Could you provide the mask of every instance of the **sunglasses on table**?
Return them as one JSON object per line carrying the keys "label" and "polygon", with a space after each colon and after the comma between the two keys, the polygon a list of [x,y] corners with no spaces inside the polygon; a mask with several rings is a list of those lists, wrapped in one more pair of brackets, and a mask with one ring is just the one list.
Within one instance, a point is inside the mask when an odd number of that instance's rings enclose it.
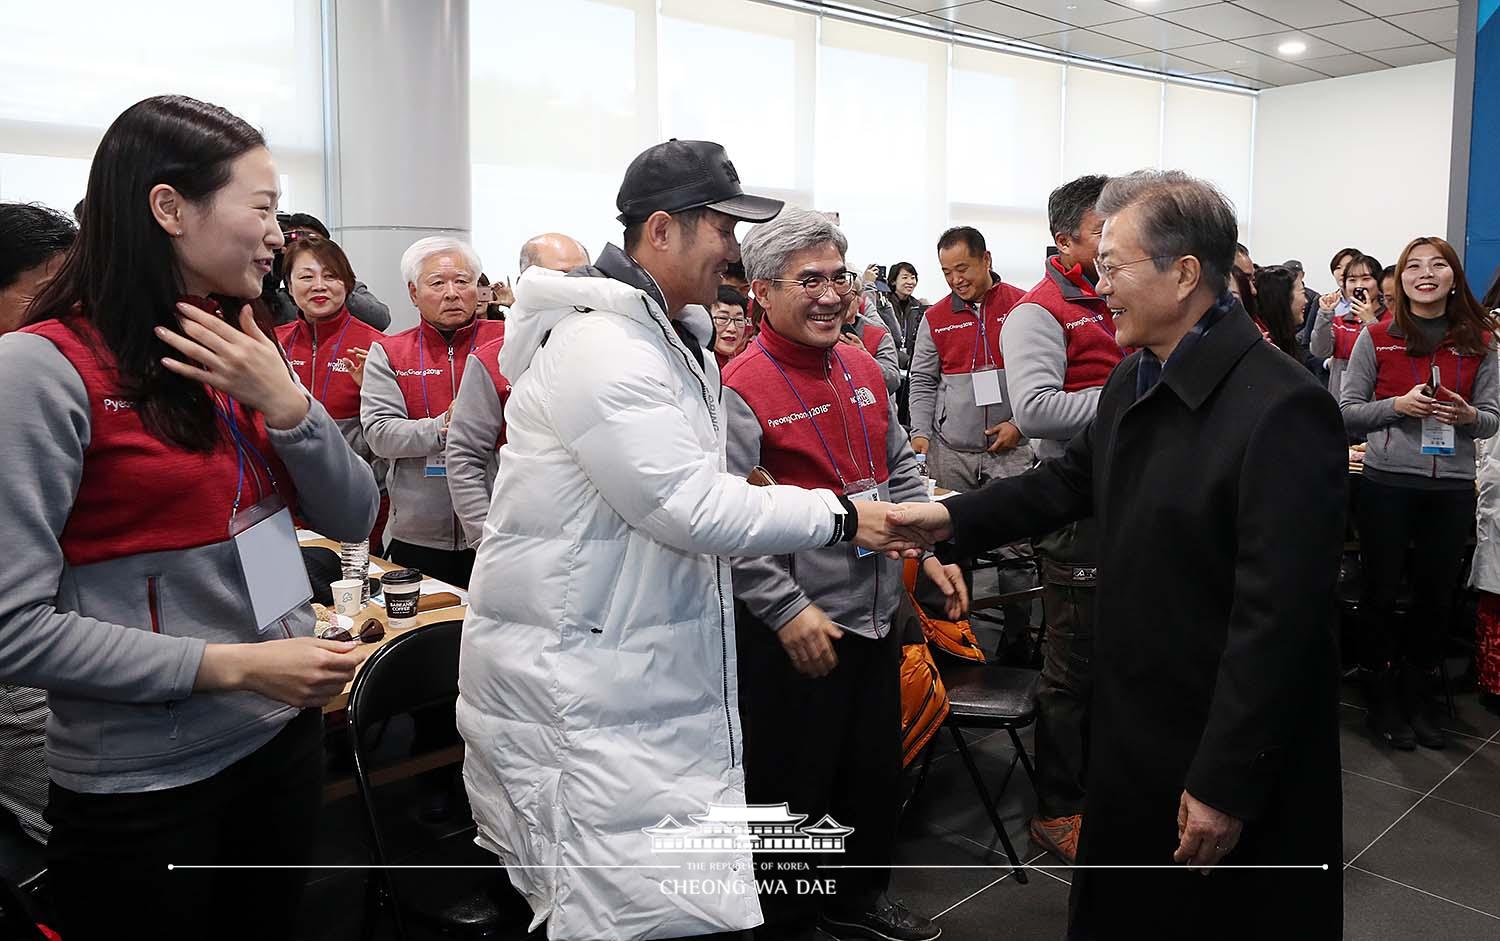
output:
{"label": "sunglasses on table", "polygon": [[371,617],[366,619],[357,632],[351,633],[350,629],[342,628],[328,632],[320,632],[318,636],[323,639],[339,642],[347,642],[357,640],[362,643],[373,643],[382,639],[385,635],[385,627],[379,619]]}

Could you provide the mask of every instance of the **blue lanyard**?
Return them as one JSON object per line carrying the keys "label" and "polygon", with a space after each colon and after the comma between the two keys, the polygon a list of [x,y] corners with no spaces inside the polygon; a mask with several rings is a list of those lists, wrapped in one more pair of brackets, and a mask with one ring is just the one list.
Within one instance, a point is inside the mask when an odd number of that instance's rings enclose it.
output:
{"label": "blue lanyard", "polygon": [[[425,334],[420,324],[418,329],[419,344],[419,360],[418,369],[422,387],[425,417],[430,418],[432,417],[428,395],[427,382],[427,376],[425,368]],[[479,332],[475,323],[468,352],[464,355],[463,360],[467,361],[467,356],[473,352]],[[455,368],[450,362],[450,368]]]}
{"label": "blue lanyard", "polygon": [[[1457,360],[1456,371],[1457,372],[1455,386],[1451,391],[1461,395],[1462,375],[1462,364],[1465,357],[1460,353],[1455,356]],[[1416,370],[1415,361],[1416,357],[1408,356],[1408,361],[1415,383],[1420,384],[1428,381],[1419,377]],[[1436,349],[1430,358],[1429,374],[1432,366],[1436,366]],[[1440,379],[1441,379],[1441,367],[1438,367]]]}
{"label": "blue lanyard", "polygon": [[[316,361],[309,363],[309,370],[310,384],[316,400],[320,402],[325,401],[332,374],[342,349],[345,336],[352,320],[352,314],[347,320],[335,342],[333,356],[329,359],[325,374],[325,380],[323,384],[323,392],[320,396],[316,390],[315,375]],[[293,344],[299,339],[303,321],[299,320],[297,324],[297,333],[293,340]],[[312,336],[315,343],[316,337],[314,332]]]}
{"label": "blue lanyard", "polygon": [[[823,447],[841,487],[847,488],[847,482],[841,473],[831,448],[816,422],[816,418],[806,404],[780,364],[769,352],[758,336],[756,341],[767,358],[775,367],[794,396],[803,412],[811,424]],[[875,471],[867,430],[861,412],[859,416],[870,462],[872,480],[874,479]],[[854,396],[856,412],[859,410],[857,390],[854,390],[851,377],[840,358],[839,364]],[[851,449],[851,463],[855,460]],[[843,423],[842,409],[839,416]]]}
{"label": "blue lanyard", "polygon": [[987,341],[987,328],[984,318],[983,299],[972,312],[977,316],[977,326],[974,351],[971,357],[971,372],[975,371],[979,364],[981,350],[983,353],[986,364],[993,365],[993,358],[990,353]]}
{"label": "blue lanyard", "polygon": [[[231,517],[236,515],[241,503],[245,473],[246,450],[248,449],[263,466],[272,491],[277,490],[274,476],[269,463],[251,441],[245,437],[232,416],[237,404],[233,396],[226,396],[228,403],[228,409],[221,407],[216,396],[211,396],[213,407],[230,431],[232,443],[235,447],[237,459],[237,477],[236,490]],[[264,494],[257,473],[255,481],[258,501]]]}
{"label": "blue lanyard", "polygon": [[[863,414],[858,392],[853,383],[852,377],[837,350],[833,348],[832,352],[835,359],[839,364],[844,377],[851,392],[851,398],[856,414],[860,421],[863,436],[867,452],[867,457],[870,467],[870,479],[875,481],[876,471],[867,427]],[[841,422],[843,421],[841,411]]]}

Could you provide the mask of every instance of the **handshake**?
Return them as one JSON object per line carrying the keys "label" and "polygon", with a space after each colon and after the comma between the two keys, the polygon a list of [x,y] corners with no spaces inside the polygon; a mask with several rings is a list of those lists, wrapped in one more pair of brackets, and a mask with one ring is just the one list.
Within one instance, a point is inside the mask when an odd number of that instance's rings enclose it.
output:
{"label": "handshake", "polygon": [[892,558],[916,558],[939,542],[949,538],[953,535],[951,516],[942,502],[893,504],[886,502],[875,501],[855,503],[858,519],[854,543],[869,550],[884,552]]}

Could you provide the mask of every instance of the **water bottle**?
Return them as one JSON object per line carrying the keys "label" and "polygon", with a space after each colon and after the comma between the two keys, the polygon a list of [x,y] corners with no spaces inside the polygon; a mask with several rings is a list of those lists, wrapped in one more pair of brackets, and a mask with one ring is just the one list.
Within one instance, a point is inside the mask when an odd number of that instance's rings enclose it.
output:
{"label": "water bottle", "polygon": [[915,456],[918,466],[918,471],[924,482],[928,499],[930,501],[934,499],[936,482],[928,473],[927,459],[927,455],[922,453],[916,453]]}
{"label": "water bottle", "polygon": [[341,576],[345,579],[359,579],[363,585],[362,596],[362,604],[369,604],[370,594],[368,578],[369,570],[369,544],[367,539],[359,542],[344,542],[340,544]]}

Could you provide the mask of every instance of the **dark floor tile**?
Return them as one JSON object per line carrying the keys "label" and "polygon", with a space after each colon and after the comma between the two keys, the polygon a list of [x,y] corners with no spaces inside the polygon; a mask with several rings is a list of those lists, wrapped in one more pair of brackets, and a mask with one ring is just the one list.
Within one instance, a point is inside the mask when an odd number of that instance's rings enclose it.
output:
{"label": "dark floor tile", "polygon": [[[922,794],[908,812],[912,819],[908,825],[957,833],[988,847],[1000,848],[1000,844],[970,776],[960,757],[955,754],[934,762]],[[1023,772],[1018,767],[1004,793],[996,793],[1009,765],[1008,759],[971,747],[971,753],[989,791],[996,802],[997,810],[1018,853],[1026,857],[1026,829],[1035,805],[1035,796]]]}
{"label": "dark floor tile", "polygon": [[925,868],[898,868],[893,871],[890,892],[914,911],[930,917],[949,908],[1006,873],[1006,868],[944,868],[973,866],[1004,867],[1009,864],[1001,853],[993,853],[954,834],[938,834],[934,833],[902,839],[896,848],[895,863],[899,866],[919,866]]}
{"label": "dark floor tile", "polygon": [[1448,730],[1488,739],[1500,730],[1500,716],[1486,709],[1480,701],[1476,690],[1454,695],[1456,716],[1449,716],[1444,709],[1440,716],[1442,727]]}
{"label": "dark floor tile", "polygon": [[1347,862],[1366,848],[1392,824],[1421,800],[1422,794],[1345,772],[1342,776],[1343,784],[1343,860]]}
{"label": "dark floor tile", "polygon": [[1344,938],[1362,941],[1409,941],[1414,938],[1441,939],[1445,941],[1469,941],[1473,939],[1490,939],[1500,936],[1500,921],[1394,883],[1352,867],[1345,871]]}
{"label": "dark floor tile", "polygon": [[989,888],[939,919],[944,941],[990,941],[1001,938],[1011,941],[1061,941],[1066,931],[1069,886],[1033,872],[1028,884],[1022,885],[1010,877]]}
{"label": "dark floor tile", "polygon": [[1466,762],[1434,792],[1432,796],[1500,815],[1500,740],[1484,746]]}
{"label": "dark floor tile", "polygon": [[[1424,800],[1356,861],[1357,867],[1500,917],[1500,818],[1442,801]],[[1500,922],[1495,936],[1500,936]]]}
{"label": "dark floor tile", "polygon": [[1436,785],[1483,743],[1471,738],[1456,736],[1451,738],[1447,748],[1437,751],[1418,747],[1413,751],[1399,751],[1374,743],[1365,725],[1365,710],[1343,705],[1340,710],[1342,767],[1385,782],[1426,792]]}

